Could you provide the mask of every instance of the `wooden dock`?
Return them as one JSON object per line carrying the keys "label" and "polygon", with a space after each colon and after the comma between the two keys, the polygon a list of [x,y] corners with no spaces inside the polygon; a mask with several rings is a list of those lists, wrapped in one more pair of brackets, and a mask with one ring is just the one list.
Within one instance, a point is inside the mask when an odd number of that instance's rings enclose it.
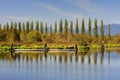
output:
{"label": "wooden dock", "polygon": [[10,52],[73,52],[77,53],[78,51],[77,45],[76,44],[73,48],[69,49],[52,49],[47,47],[47,44],[45,44],[44,48],[40,49],[19,49],[13,48],[13,45],[12,45],[10,50],[12,51]]}

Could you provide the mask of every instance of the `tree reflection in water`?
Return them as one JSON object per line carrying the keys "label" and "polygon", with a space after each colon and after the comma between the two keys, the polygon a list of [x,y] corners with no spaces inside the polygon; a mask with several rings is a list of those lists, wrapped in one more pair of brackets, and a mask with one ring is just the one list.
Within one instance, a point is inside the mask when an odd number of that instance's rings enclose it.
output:
{"label": "tree reflection in water", "polygon": [[[45,52],[47,53],[42,52],[34,53],[14,53],[10,54],[6,53],[8,54],[2,53],[0,55],[0,60],[14,61],[17,60],[18,62],[23,61],[29,62],[28,61],[32,63],[34,59],[35,62],[42,62],[43,60],[48,61],[54,60],[55,63],[56,61],[60,63],[65,62],[63,63],[67,63],[69,61],[70,63],[75,62],[81,62],[83,65],[86,61],[88,64],[92,64],[91,63],[93,59],[93,63],[96,64],[97,64],[97,60],[98,58],[100,59],[100,63],[103,64],[104,58],[104,53],[100,52],[91,52],[87,51],[89,52],[80,52],[76,54],[77,53],[65,52],[54,53],[50,52],[49,53]],[[108,56],[108,62],[110,65],[110,53],[112,52],[108,51],[106,52]],[[97,55],[99,54],[100,56]],[[87,61],[86,59],[87,57]]]}

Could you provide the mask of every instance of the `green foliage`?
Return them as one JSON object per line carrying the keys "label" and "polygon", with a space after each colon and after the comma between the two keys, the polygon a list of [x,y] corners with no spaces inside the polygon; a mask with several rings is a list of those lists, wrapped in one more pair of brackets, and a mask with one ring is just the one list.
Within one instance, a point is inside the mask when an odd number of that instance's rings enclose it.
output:
{"label": "green foliage", "polygon": [[[39,26],[39,21],[36,21],[36,23],[34,26],[34,22],[29,23],[29,21],[21,23],[20,21],[17,26],[17,22],[11,22],[9,26],[8,22],[2,25],[0,23],[0,42],[9,43],[28,43],[30,42],[34,44],[38,42],[42,43],[40,44],[47,43],[52,43],[59,44],[57,43],[64,44],[94,44],[94,43],[98,44],[103,40],[107,43],[120,43],[120,39],[119,34],[117,35],[111,36],[110,29],[110,23],[108,26],[108,36],[104,35],[104,27],[103,20],[101,20],[100,33],[100,35],[98,35],[98,32],[97,19],[94,20],[94,28],[92,31],[91,24],[92,26],[90,17],[88,20],[88,30],[86,35],[85,30],[85,22],[83,17],[81,24],[81,33],[79,33],[79,30],[78,19],[76,19],[75,27],[74,28],[73,23],[74,22],[70,21],[70,25],[66,18],[64,23],[63,25],[62,19],[60,20],[59,25],[60,26],[57,26],[57,22],[55,22],[54,27],[54,29],[52,29],[52,23],[50,26],[50,30],[48,29],[47,22],[43,28],[43,22],[41,21]],[[64,24],[64,28],[63,26]],[[69,28],[68,26],[69,24]],[[93,32],[93,36],[92,34]],[[60,34],[57,34],[58,33]]]}
{"label": "green foliage", "polygon": [[33,29],[33,25],[34,27],[33,22],[33,20],[30,24],[30,31],[34,30]]}
{"label": "green foliage", "polygon": [[109,23],[108,26],[108,37],[111,38],[111,27]]}
{"label": "green foliage", "polygon": [[65,36],[68,35],[68,21],[65,19],[64,31],[64,34]]}
{"label": "green foliage", "polygon": [[81,34],[85,34],[85,28],[84,17],[82,20],[81,30]]}
{"label": "green foliage", "polygon": [[49,34],[48,33],[48,27],[46,22],[45,27],[45,35]]}
{"label": "green foliage", "polygon": [[13,23],[14,22],[11,22],[10,27],[10,32],[14,32]]}
{"label": "green foliage", "polygon": [[30,31],[27,36],[27,41],[30,42],[41,42],[42,41],[41,36],[38,31]]}
{"label": "green foliage", "polygon": [[104,39],[104,27],[103,20],[101,20],[100,32],[100,36],[103,41]]}
{"label": "green foliage", "polygon": [[52,23],[50,26],[50,35],[52,35]]}
{"label": "green foliage", "polygon": [[70,34],[73,35],[73,23],[74,22],[70,21]]}
{"label": "green foliage", "polygon": [[36,31],[40,32],[39,31],[39,21],[36,21]]}
{"label": "green foliage", "polygon": [[61,18],[59,25],[59,33],[62,33],[63,31],[63,25],[62,20]]}
{"label": "green foliage", "polygon": [[94,22],[94,37],[97,38],[98,36],[98,28],[97,23],[97,19],[95,19]]}
{"label": "green foliage", "polygon": [[18,32],[21,33],[21,22],[19,22],[18,25]]}
{"label": "green foliage", "polygon": [[40,34],[43,34],[43,22],[41,20],[40,27]]}
{"label": "green foliage", "polygon": [[78,19],[76,19],[75,31],[76,34],[80,33],[79,32],[78,21]]}
{"label": "green foliage", "polygon": [[26,32],[29,33],[29,21],[27,21],[26,24]]}
{"label": "green foliage", "polygon": [[54,27],[54,34],[57,34],[57,22],[55,22]]}
{"label": "green foliage", "polygon": [[91,19],[89,17],[88,24],[88,34],[91,38]]}

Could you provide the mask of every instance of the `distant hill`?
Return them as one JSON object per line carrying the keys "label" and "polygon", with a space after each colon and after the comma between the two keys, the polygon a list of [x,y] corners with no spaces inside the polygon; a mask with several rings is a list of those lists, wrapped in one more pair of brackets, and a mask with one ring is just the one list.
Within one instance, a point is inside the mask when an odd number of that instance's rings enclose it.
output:
{"label": "distant hill", "polygon": [[[111,24],[111,34],[113,35],[119,33],[120,33],[120,24]],[[107,34],[108,30],[108,25],[105,25],[104,28],[105,30],[105,34]]]}

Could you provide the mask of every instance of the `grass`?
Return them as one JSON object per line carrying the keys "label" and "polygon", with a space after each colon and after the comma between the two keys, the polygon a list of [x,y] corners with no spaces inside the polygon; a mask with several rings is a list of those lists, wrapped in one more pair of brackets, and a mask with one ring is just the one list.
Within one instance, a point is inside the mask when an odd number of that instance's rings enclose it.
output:
{"label": "grass", "polygon": [[[14,48],[21,49],[39,49],[44,48],[44,44],[39,45],[33,44],[28,44],[30,45],[26,44],[28,45],[15,45]],[[48,44],[48,47],[52,49],[61,49],[59,48],[64,49],[69,49],[74,47],[74,44],[70,44],[66,45],[62,44]],[[78,49],[79,51],[86,48],[87,47],[91,48],[89,49],[91,50],[96,49],[100,49],[100,45],[96,44],[92,44],[90,45],[85,46],[83,45],[78,45]],[[105,48],[120,48],[120,44],[105,44],[105,46],[104,44]],[[4,45],[6,46],[1,45],[0,47],[0,51],[5,50],[5,51],[9,51],[10,47],[9,45]]]}

